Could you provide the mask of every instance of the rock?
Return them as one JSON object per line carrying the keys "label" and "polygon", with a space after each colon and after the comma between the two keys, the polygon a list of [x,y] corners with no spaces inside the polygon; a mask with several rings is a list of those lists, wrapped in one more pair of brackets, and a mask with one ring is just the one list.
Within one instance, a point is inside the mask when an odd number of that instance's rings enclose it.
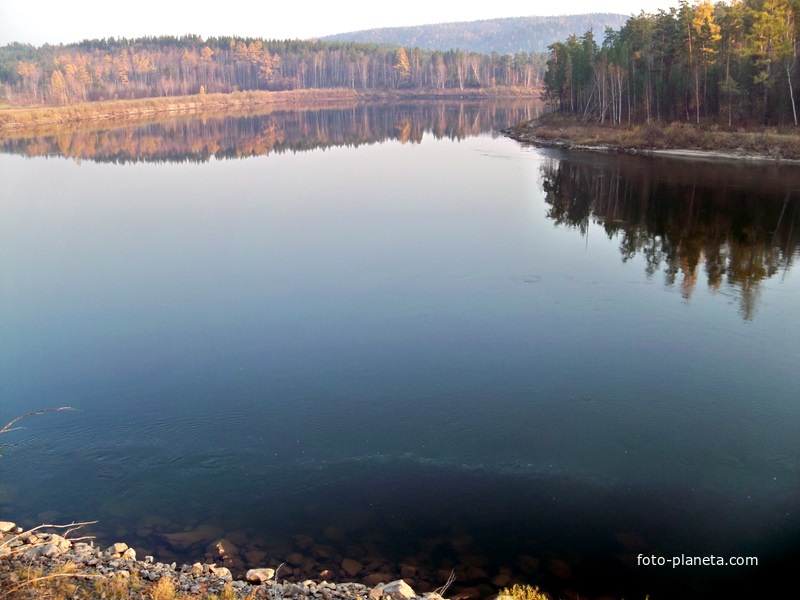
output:
{"label": "rock", "polygon": [[468,535],[456,537],[450,540],[450,544],[453,549],[460,555],[467,554],[469,550],[474,544],[474,539]]}
{"label": "rock", "polygon": [[382,586],[377,586],[370,590],[369,595],[370,600],[379,600],[383,597]]}
{"label": "rock", "polygon": [[481,593],[478,589],[473,587],[463,588],[456,594],[452,596],[452,600],[479,598],[481,597]]}
{"label": "rock", "polygon": [[190,571],[191,575],[201,575],[203,572],[203,566],[200,562],[196,562],[191,566]]}
{"label": "rock", "polygon": [[333,526],[329,526],[324,529],[323,534],[327,539],[334,541],[340,541],[344,539],[344,535],[341,530]]}
{"label": "rock", "polygon": [[539,558],[533,556],[527,555],[519,555],[519,564],[523,571],[527,573],[533,573],[538,570],[541,562]]}
{"label": "rock", "polygon": [[128,549],[127,544],[119,542],[115,543],[106,550],[107,553],[116,555],[120,555]]}
{"label": "rock", "polygon": [[39,555],[48,558],[55,558],[59,556],[65,552],[58,544],[52,544],[52,543],[41,547],[39,551]]}
{"label": "rock", "polygon": [[220,528],[208,525],[204,525],[189,531],[163,534],[162,536],[173,549],[180,550],[185,550],[194,545],[209,540],[213,540],[219,538],[223,535],[224,531]]}
{"label": "rock", "polygon": [[302,554],[296,552],[288,555],[285,561],[290,565],[296,567],[303,565],[304,558]]}
{"label": "rock", "polygon": [[416,566],[407,564],[400,564],[400,570],[401,578],[405,580],[408,579],[414,579],[417,577],[419,570]]}
{"label": "rock", "polygon": [[294,540],[296,545],[302,550],[307,550],[315,545],[315,541],[313,537],[303,534],[299,534],[294,536]]}
{"label": "rock", "polygon": [[486,570],[482,568],[473,566],[469,566],[466,570],[467,580],[472,581],[479,580],[488,578],[488,574]]}
{"label": "rock", "polygon": [[572,569],[566,561],[559,559],[551,559],[548,563],[548,567],[551,572],[557,577],[564,579],[570,578],[572,575]]}
{"label": "rock", "polygon": [[243,546],[247,544],[248,540],[247,533],[241,530],[227,532],[224,537],[232,542],[238,546]]}
{"label": "rock", "polygon": [[263,564],[266,560],[267,556],[267,552],[261,550],[253,549],[249,549],[244,552],[246,562],[252,565]]}
{"label": "rock", "polygon": [[275,574],[275,570],[270,568],[259,568],[257,569],[251,569],[247,571],[246,576],[247,581],[255,583],[263,583],[272,579]]}
{"label": "rock", "polygon": [[492,585],[498,588],[503,588],[508,587],[509,583],[512,578],[508,573],[500,573],[491,579]]}
{"label": "rock", "polygon": [[342,569],[346,572],[349,577],[354,577],[363,570],[363,564],[353,559],[346,558],[342,560],[341,565]]}
{"label": "rock", "polygon": [[479,555],[466,555],[460,557],[461,562],[465,565],[469,567],[478,567],[482,568],[487,566],[489,563],[489,559],[487,556]]}
{"label": "rock", "polygon": [[220,538],[208,545],[205,552],[210,555],[215,559],[229,559],[234,557],[238,557],[239,551],[237,547],[230,541],[224,538]]}
{"label": "rock", "polygon": [[14,532],[16,528],[16,524],[12,522],[8,521],[0,521],[0,533],[10,533]]}
{"label": "rock", "polygon": [[370,587],[374,587],[380,584],[384,584],[388,583],[392,580],[392,576],[386,573],[370,573],[362,578],[362,582],[366,585]]}
{"label": "rock", "polygon": [[122,558],[128,560],[136,560],[136,552],[133,548],[129,548],[122,553]]}
{"label": "rock", "polygon": [[382,587],[382,594],[391,598],[394,600],[406,599],[406,600],[417,597],[414,591],[404,580],[400,579],[400,580],[393,581],[387,584]]}
{"label": "rock", "polygon": [[209,568],[211,573],[216,576],[223,579],[228,579],[228,580],[232,579],[232,575],[229,569],[225,567],[218,567],[212,564]]}

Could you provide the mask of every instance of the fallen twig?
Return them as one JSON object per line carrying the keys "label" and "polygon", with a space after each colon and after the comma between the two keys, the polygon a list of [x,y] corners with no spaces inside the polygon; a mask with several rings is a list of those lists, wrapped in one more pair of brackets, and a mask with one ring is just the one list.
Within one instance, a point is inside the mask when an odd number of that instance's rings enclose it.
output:
{"label": "fallen twig", "polygon": [[453,569],[444,585],[434,590],[434,593],[440,596],[444,596],[447,590],[450,586],[456,579],[456,577]]}
{"label": "fallen twig", "polygon": [[[74,522],[69,524],[43,524],[22,532],[0,544],[0,549],[7,545],[22,537],[44,528],[61,529],[66,529],[63,536],[66,540],[69,534],[78,529],[87,525],[95,524],[99,521],[92,521],[88,522],[82,522],[78,523]],[[94,536],[83,536],[79,538],[69,539],[70,542],[80,541],[88,539],[94,539]]]}
{"label": "fallen twig", "polygon": [[24,414],[14,419],[5,425],[0,431],[0,435],[12,431],[19,429],[20,428],[10,428],[13,424],[27,417],[37,415],[48,412],[72,410],[77,410],[71,407],[59,407],[57,408],[48,408],[35,411]]}

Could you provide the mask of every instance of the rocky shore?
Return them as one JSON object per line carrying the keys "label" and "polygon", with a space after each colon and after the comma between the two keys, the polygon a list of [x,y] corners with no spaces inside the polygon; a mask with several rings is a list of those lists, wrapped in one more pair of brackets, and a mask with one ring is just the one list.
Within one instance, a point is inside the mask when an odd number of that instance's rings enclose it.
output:
{"label": "rocky shore", "polygon": [[[351,600],[441,600],[446,588],[419,594],[403,580],[379,581],[372,586],[355,582],[335,582],[308,579],[298,582],[291,582],[281,578],[282,565],[276,568],[256,568],[247,570],[242,578],[236,578],[228,567],[217,563],[231,560],[232,546],[228,540],[220,539],[209,544],[209,551],[218,557],[218,562],[186,564],[157,562],[152,556],[138,557],[134,549],[121,541],[101,549],[83,538],[69,539],[70,526],[55,526],[68,529],[63,535],[37,528],[26,530],[9,521],[0,521],[0,598],[9,597],[16,589],[23,590],[30,581],[30,573],[36,573],[36,578],[44,580],[50,576],[61,577],[67,575],[77,580],[131,580],[140,589],[163,579],[170,581],[175,591],[182,596],[204,598],[218,594],[226,598],[320,600],[346,599]],[[352,560],[344,559],[341,564],[346,573],[360,571],[362,566]],[[386,579],[382,574],[376,579]],[[283,573],[291,573],[290,567]]]}

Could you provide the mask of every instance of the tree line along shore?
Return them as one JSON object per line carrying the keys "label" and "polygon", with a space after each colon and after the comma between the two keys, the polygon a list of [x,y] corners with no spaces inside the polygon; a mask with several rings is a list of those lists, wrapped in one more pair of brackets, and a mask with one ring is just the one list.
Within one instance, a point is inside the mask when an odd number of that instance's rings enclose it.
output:
{"label": "tree line along shore", "polygon": [[90,101],[190,95],[259,90],[279,91],[317,89],[382,90],[472,90],[498,87],[538,88],[547,55],[535,52],[512,55],[486,54],[455,49],[442,51],[374,44],[290,40],[282,41],[232,37],[205,38],[188,35],[180,37],[150,37],[131,39],[86,40],[75,44],[34,46],[16,43],[0,47],[0,84],[7,101],[13,104],[35,104],[64,105]]}
{"label": "tree line along shore", "polygon": [[405,100],[445,100],[449,99],[470,100],[509,98],[529,98],[538,100],[540,91],[526,88],[496,87],[489,89],[455,90],[383,90],[315,89],[274,92],[260,90],[241,92],[222,93],[91,102],[57,106],[10,106],[0,107],[0,134],[44,126],[95,121],[123,121],[134,122],[145,118],[162,115],[167,117],[173,114],[204,113],[251,108],[268,107],[276,109],[285,109],[331,106],[348,106],[361,102],[383,102]]}

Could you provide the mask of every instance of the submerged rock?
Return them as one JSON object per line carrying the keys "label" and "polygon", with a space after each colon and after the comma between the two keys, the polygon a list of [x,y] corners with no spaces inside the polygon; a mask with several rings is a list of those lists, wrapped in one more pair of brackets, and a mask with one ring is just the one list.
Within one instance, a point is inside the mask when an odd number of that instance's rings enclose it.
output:
{"label": "submerged rock", "polygon": [[342,568],[348,576],[353,577],[363,570],[364,567],[363,564],[353,559],[346,558],[342,560],[341,566]]}

